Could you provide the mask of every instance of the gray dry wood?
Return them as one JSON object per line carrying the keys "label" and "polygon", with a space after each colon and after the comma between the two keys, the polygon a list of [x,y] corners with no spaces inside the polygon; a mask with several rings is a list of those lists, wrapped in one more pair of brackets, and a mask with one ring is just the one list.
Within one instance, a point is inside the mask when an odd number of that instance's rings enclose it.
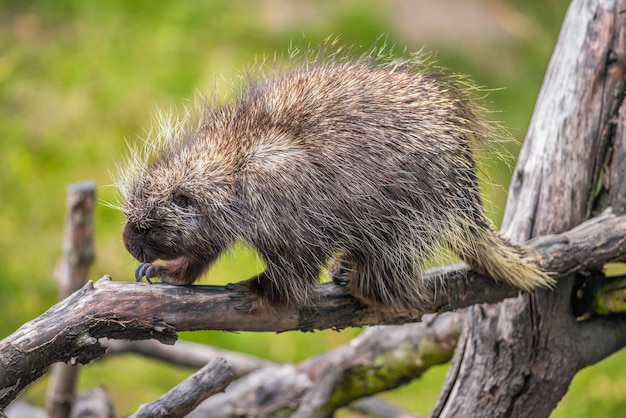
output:
{"label": "gray dry wood", "polygon": [[[41,316],[27,323],[0,342],[0,408],[5,407],[29,384],[43,375],[52,363],[60,361],[76,364],[84,364],[105,354],[105,347],[99,342],[101,338],[134,340],[155,339],[172,345],[177,337],[176,331],[191,330],[270,331],[276,332],[292,330],[310,331],[317,329],[357,327],[366,325],[397,324],[418,321],[422,314],[448,311],[484,302],[495,302],[518,294],[517,290],[468,271],[463,264],[445,267],[429,273],[443,280],[425,280],[435,286],[445,285],[445,293],[441,288],[433,289],[434,299],[423,302],[421,312],[406,314],[379,311],[362,306],[341,288],[330,283],[316,287],[318,302],[313,306],[298,310],[286,308],[277,312],[251,315],[236,309],[237,302],[229,297],[230,292],[221,286],[177,286],[129,282],[114,282],[107,278],[86,285],[80,290],[51,308]],[[581,269],[599,269],[607,262],[624,256],[626,252],[626,216],[617,216],[605,211],[600,217],[560,235],[543,237],[531,243],[537,250],[537,261],[550,271],[571,273]]]}
{"label": "gray dry wood", "polygon": [[[624,156],[625,146],[623,104],[626,75],[626,0],[573,0],[566,15],[554,53],[551,59],[510,188],[503,228],[507,236],[520,242],[534,236],[565,231],[589,218],[598,207],[612,205],[621,213],[625,207]],[[571,297],[576,278],[570,275],[560,279],[554,291],[539,291],[506,300],[498,305],[477,305],[468,309],[467,327],[461,338],[433,415],[443,417],[548,417],[566,391],[573,377],[579,370],[604,358],[626,344],[626,321],[622,318],[598,318],[579,322],[572,313]],[[598,184],[604,168],[602,195],[608,195],[604,202],[597,201]]]}
{"label": "gray dry wood", "polygon": [[448,362],[454,349],[461,327],[460,315],[456,311],[426,316],[423,322],[398,326],[370,327],[348,343],[295,365],[287,364],[258,370],[240,379],[231,386],[227,392],[215,395],[204,402],[191,414],[190,418],[200,417],[223,418],[235,416],[290,416],[303,418],[331,416],[335,410],[355,400],[386,390],[392,389],[420,376],[431,367]]}
{"label": "gray dry wood", "polygon": [[[95,258],[94,237],[94,224],[93,219],[96,202],[95,181],[86,181],[68,186],[66,205],[67,209],[63,242],[63,254],[55,269],[55,275],[59,284],[59,296],[62,300],[81,288],[87,281],[89,269]],[[77,368],[63,363],[57,363],[52,366],[46,401],[46,410],[50,418],[66,418],[69,414],[76,395]]]}
{"label": "gray dry wood", "polygon": [[172,417],[173,418],[186,416],[192,411],[205,399],[212,395],[223,391],[233,378],[232,369],[224,359],[220,358],[215,358],[191,376],[164,395],[155,401],[141,406],[137,412],[130,417],[133,418]]}

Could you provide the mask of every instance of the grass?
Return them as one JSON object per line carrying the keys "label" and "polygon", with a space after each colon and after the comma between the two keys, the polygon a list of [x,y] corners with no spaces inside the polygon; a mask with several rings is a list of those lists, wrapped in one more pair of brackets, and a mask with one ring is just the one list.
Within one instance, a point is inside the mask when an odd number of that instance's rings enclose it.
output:
{"label": "grass", "polygon": [[[5,314],[0,326],[0,338],[8,335],[25,322],[39,315],[57,301],[57,287],[51,275],[61,250],[66,184],[91,178],[101,186],[97,194],[104,203],[117,199],[110,174],[125,153],[125,140],[133,141],[149,127],[156,107],[178,106],[198,91],[211,92],[216,85],[220,96],[229,90],[227,80],[237,80],[247,65],[267,58],[285,60],[289,46],[317,45],[330,35],[339,35],[346,44],[369,46],[385,32],[389,42],[417,51],[423,44],[407,37],[394,25],[394,2],[345,0],[313,2],[247,2],[240,0],[225,2],[126,1],[88,2],[73,0],[22,1],[0,1],[0,147],[0,304]],[[470,47],[464,43],[426,45],[426,50],[435,50],[438,64],[467,75],[488,88],[504,88],[489,93],[487,105],[518,140],[522,141],[566,5],[565,0],[551,1],[511,2],[533,29],[523,36],[501,36]],[[139,403],[156,398],[192,371],[175,369],[158,362],[130,356],[103,359],[81,368],[80,386],[87,389],[104,383],[113,395],[119,414],[131,414]],[[280,361],[296,362],[348,341],[358,330],[340,332],[267,334],[203,332],[183,333],[183,337]],[[618,417],[626,403],[624,353],[620,353],[578,374],[554,417]],[[117,280],[131,280],[134,262],[121,245],[120,237],[123,215],[101,204],[96,211],[97,260],[90,275],[94,280],[107,273]],[[387,395],[411,410],[427,414],[435,401],[446,369],[438,366],[416,382]],[[213,269],[205,280],[212,283],[238,280],[249,276],[258,264],[251,253],[242,250]],[[493,220],[499,223],[512,167],[487,161],[490,180],[499,187],[484,186]],[[35,403],[43,404],[46,380],[40,380],[25,395]],[[515,145],[508,152],[518,154]]]}

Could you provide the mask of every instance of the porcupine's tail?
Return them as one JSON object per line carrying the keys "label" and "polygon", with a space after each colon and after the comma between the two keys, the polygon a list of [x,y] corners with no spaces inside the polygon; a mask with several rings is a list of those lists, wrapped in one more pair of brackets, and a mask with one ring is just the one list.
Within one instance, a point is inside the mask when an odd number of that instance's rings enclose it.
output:
{"label": "porcupine's tail", "polygon": [[453,239],[448,239],[448,244],[457,255],[473,270],[481,274],[492,278],[497,281],[506,283],[525,291],[531,291],[537,288],[550,288],[554,286],[555,280],[548,273],[543,271],[531,258],[531,250],[525,246],[510,243],[497,232],[489,226],[488,221],[485,220],[484,226],[467,225],[455,231]]}

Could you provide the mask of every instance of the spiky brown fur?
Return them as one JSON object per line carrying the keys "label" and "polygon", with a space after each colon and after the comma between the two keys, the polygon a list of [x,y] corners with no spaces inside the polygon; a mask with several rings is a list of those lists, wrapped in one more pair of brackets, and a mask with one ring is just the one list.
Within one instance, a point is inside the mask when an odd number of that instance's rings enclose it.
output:
{"label": "spiky brown fur", "polygon": [[451,79],[434,72],[416,70],[411,61],[380,64],[362,58],[354,62],[338,60],[312,63],[249,86],[233,105],[206,107],[196,122],[190,117],[179,123],[162,123],[157,142],[148,142],[144,151],[134,151],[129,165],[121,170],[121,190],[128,219],[123,236],[126,247],[141,263],[138,276],[155,277],[172,284],[191,284],[228,248],[240,240],[259,250],[268,268],[257,277],[235,286],[253,307],[281,304],[305,305],[322,268],[332,259],[331,273],[363,302],[401,309],[418,309],[424,287],[419,271],[440,245],[449,248],[480,273],[526,290],[552,284],[552,279],[524,257],[524,250],[505,241],[491,227],[482,210],[471,143],[485,139],[492,132],[462,87]]}

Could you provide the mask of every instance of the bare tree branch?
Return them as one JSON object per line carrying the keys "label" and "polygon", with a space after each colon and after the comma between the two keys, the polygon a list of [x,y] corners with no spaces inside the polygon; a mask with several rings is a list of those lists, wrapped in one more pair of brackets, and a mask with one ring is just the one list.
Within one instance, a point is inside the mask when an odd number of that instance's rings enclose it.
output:
{"label": "bare tree branch", "polygon": [[[105,337],[111,338],[142,339],[154,338],[165,343],[173,343],[178,337],[173,327],[153,316],[144,319],[133,316],[133,301],[110,300],[110,304],[120,304],[116,310],[98,312],[98,301],[91,298],[98,293],[90,281],[80,290],[56,305],[38,318],[26,324],[0,343],[0,409],[4,408],[30,383],[43,375],[51,364],[60,361],[68,362],[72,364],[84,364],[105,354],[105,349],[98,340]],[[130,314],[125,311],[118,317],[116,313],[123,309],[130,310]],[[96,305],[89,306],[90,302]]]}
{"label": "bare tree branch", "polygon": [[[56,268],[55,275],[60,286],[60,299],[62,300],[81,288],[87,280],[89,268],[94,261],[95,255],[93,233],[93,218],[95,203],[95,183],[90,181],[69,185],[67,192],[67,210],[63,243],[63,255]],[[77,367],[61,363],[55,363],[52,367],[46,402],[46,409],[50,418],[67,418],[76,394]]]}
{"label": "bare tree branch", "polygon": [[231,351],[218,349],[207,345],[181,340],[177,341],[175,345],[164,345],[156,340],[132,341],[107,340],[106,344],[107,348],[107,355],[132,352],[153,358],[162,360],[175,365],[197,369],[201,368],[214,358],[219,357],[224,358],[231,367],[235,377],[239,377],[259,369],[278,365],[277,363],[261,359],[253,356]]}
{"label": "bare tree branch", "polygon": [[[106,344],[108,348],[107,355],[116,354],[122,354],[131,352],[158,359],[180,366],[198,369],[202,367],[212,359],[218,357],[224,358],[232,368],[233,373],[236,378],[246,375],[256,370],[272,367],[280,368],[282,364],[267,361],[250,355],[219,349],[206,345],[180,340],[173,346],[164,345],[155,340],[135,341],[127,341],[109,340]],[[384,418],[409,418],[413,416],[381,398],[369,397],[350,403],[349,408],[363,414]],[[450,321],[450,325],[455,328],[450,328],[449,332],[453,334],[458,331],[459,327],[458,321],[454,322]],[[451,350],[453,346],[449,345],[445,348]]]}
{"label": "bare tree branch", "polygon": [[[561,276],[555,292],[539,291],[527,295],[469,271],[463,264],[427,271],[428,294],[434,295],[413,312],[377,311],[359,304],[341,288],[328,283],[318,287],[314,304],[300,310],[283,307],[274,312],[245,313],[238,310],[227,289],[215,286],[176,287],[138,283],[115,283],[107,279],[88,284],[0,342],[0,410],[55,362],[86,363],[105,354],[104,339],[154,339],[171,344],[177,337],[176,330],[214,329],[264,331],[308,330],[419,321],[424,314],[468,307],[467,326],[458,342],[459,346],[434,415],[447,416],[546,416],[563,394],[575,372],[626,345],[626,321],[622,318],[602,317],[580,322],[571,314],[572,302],[581,290],[573,273],[595,271],[611,260],[626,260],[626,217],[605,213],[560,235],[543,236],[532,241],[538,265]],[[573,0],[546,78],[510,190],[504,228],[508,236],[522,242],[532,236],[567,230],[607,205],[614,205],[618,214],[626,211],[626,182],[622,181],[626,154],[624,97],[626,77],[626,0]],[[256,370],[238,381],[229,392],[211,397],[200,407],[214,416],[294,412],[297,417],[324,417],[353,400],[401,384],[420,375],[428,366],[448,359],[457,340],[458,328],[449,325],[444,333],[437,325],[458,315],[444,313],[430,322],[385,329],[370,328],[351,343],[297,365],[285,365]],[[143,406],[135,416],[169,415],[182,417],[216,388],[206,390],[200,382],[222,389],[231,379],[225,363],[215,360],[155,403]],[[591,292],[589,312],[622,310],[622,285]],[[51,414],[61,413],[72,393],[72,378],[60,379],[70,384],[51,389]],[[254,369],[259,364],[233,356],[241,372]],[[219,369],[217,382],[210,381],[206,374],[214,365]],[[414,357],[425,344],[429,345],[428,360]],[[198,364],[208,358],[200,356],[179,363]],[[497,306],[477,303],[494,303],[513,296]],[[65,255],[80,258],[79,250]],[[145,350],[130,343],[125,347]],[[166,356],[152,348],[153,355]],[[607,301],[615,302],[608,310]]]}
{"label": "bare tree branch", "polygon": [[[153,338],[171,345],[176,339],[176,331],[206,329],[240,331],[279,331],[356,327],[367,325],[400,324],[419,320],[423,313],[453,310],[484,302],[495,302],[518,294],[517,290],[471,272],[462,263],[428,271],[425,275],[439,279],[424,281],[434,286],[431,290],[434,297],[420,305],[421,312],[397,313],[377,310],[365,307],[346,293],[345,289],[329,283],[317,286],[314,305],[299,310],[286,308],[273,312],[249,314],[236,309],[237,303],[229,297],[230,292],[222,286],[191,286],[185,287],[157,284],[113,282],[106,278],[99,281],[94,285],[90,283],[37,318],[29,322],[0,342],[0,408],[4,407],[24,388],[43,374],[50,364],[59,361],[84,364],[103,355],[106,349],[98,340],[102,338],[137,340]],[[533,242],[537,249],[537,262],[552,271],[570,273],[581,269],[598,269],[612,259],[624,257],[626,250],[626,216],[616,216],[607,211],[597,218],[560,235],[543,237]]]}
{"label": "bare tree branch", "polygon": [[419,418],[417,415],[409,413],[389,403],[383,399],[376,397],[371,397],[367,398],[364,398],[354,402],[350,405],[350,409],[368,416],[373,416],[379,418]]}
{"label": "bare tree branch", "polygon": [[[573,0],[567,12],[555,50],[549,65],[510,187],[503,229],[511,239],[522,241],[534,236],[565,231],[589,218],[598,207],[613,205],[621,211],[624,207],[623,154],[626,138],[615,134],[624,132],[622,113],[626,78],[626,56],[623,51],[626,40],[626,0]],[[566,392],[573,377],[581,367],[626,344],[626,320],[596,319],[580,323],[572,314],[572,298],[576,277],[570,275],[560,279],[554,291],[539,291],[506,300],[496,306],[476,305],[468,309],[467,331],[463,335],[433,416],[500,417],[547,417]],[[596,200],[601,177],[610,188],[606,202]],[[610,165],[604,178],[601,174],[607,161]],[[608,157],[612,150],[617,151],[616,158]]]}
{"label": "bare tree branch", "polygon": [[44,408],[37,407],[29,404],[26,400],[19,398],[3,411],[5,412],[0,411],[0,418],[6,418],[7,416],[13,418],[48,418],[48,414],[46,412]]}
{"label": "bare tree branch", "polygon": [[216,393],[223,391],[232,380],[232,372],[230,367],[223,358],[215,358],[202,368],[164,395],[152,403],[142,405],[136,413],[131,416],[133,418],[149,418],[161,416],[174,417],[184,417],[206,398]]}
{"label": "bare tree branch", "polygon": [[336,408],[329,404],[329,400],[337,391],[341,379],[344,373],[343,365],[340,358],[339,361],[324,362],[323,370],[316,375],[315,384],[311,384],[298,403],[299,407],[291,414],[291,418],[321,418],[332,417],[333,412]]}
{"label": "bare tree branch", "polygon": [[207,417],[217,418],[243,415],[250,416],[286,416],[313,417],[330,416],[337,409],[357,399],[399,386],[417,378],[432,366],[447,362],[452,355],[461,327],[459,313],[446,313],[426,316],[423,323],[406,324],[402,326],[370,327],[349,343],[296,365],[283,365],[258,370],[233,383],[227,392],[213,396],[201,404],[189,417]]}
{"label": "bare tree branch", "polygon": [[96,388],[96,389],[84,391],[78,397],[72,406],[69,418],[115,418],[116,416],[113,404],[107,392],[102,388]]}

